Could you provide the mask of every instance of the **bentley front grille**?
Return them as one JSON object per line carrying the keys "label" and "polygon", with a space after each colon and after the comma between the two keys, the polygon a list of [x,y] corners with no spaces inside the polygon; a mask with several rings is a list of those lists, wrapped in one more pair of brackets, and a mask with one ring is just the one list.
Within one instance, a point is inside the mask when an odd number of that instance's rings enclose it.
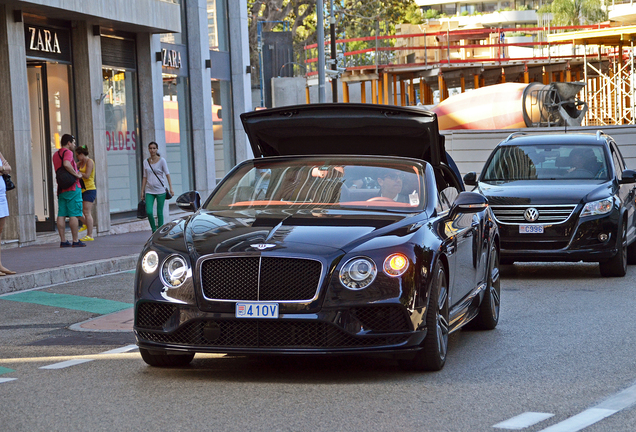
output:
{"label": "bentley front grille", "polygon": [[136,312],[136,326],[139,327],[151,329],[162,329],[164,325],[174,313],[177,308],[175,305],[162,303],[144,302],[139,305]]}
{"label": "bentley front grille", "polygon": [[371,306],[351,309],[352,314],[360,321],[366,330],[381,332],[395,332],[408,331],[410,327],[408,319],[402,306]]}
{"label": "bentley front grille", "polygon": [[[497,221],[503,224],[513,224],[517,225],[536,224],[557,224],[565,222],[572,214],[577,205],[508,205],[492,205],[491,207]],[[529,220],[525,217],[527,209],[535,209],[539,216],[534,220]]]}
{"label": "bentley front grille", "polygon": [[314,298],[318,289],[322,271],[322,265],[319,261],[307,259],[272,257],[227,257],[206,259],[201,265],[201,282],[204,295],[209,300],[262,301],[308,301]]}
{"label": "bentley front grille", "polygon": [[316,349],[397,345],[407,341],[410,335],[392,336],[368,336],[358,337],[350,335],[332,324],[321,322],[276,321],[208,321],[199,320],[188,323],[173,333],[138,332],[138,336],[144,340],[160,343],[165,343],[179,345],[227,348],[263,348]]}

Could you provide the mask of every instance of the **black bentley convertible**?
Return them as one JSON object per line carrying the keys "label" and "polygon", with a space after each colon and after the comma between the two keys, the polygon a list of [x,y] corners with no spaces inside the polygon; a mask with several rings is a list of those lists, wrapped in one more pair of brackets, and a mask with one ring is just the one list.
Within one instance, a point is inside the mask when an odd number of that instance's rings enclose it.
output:
{"label": "black bentley convertible", "polygon": [[237,165],[219,184],[203,204],[194,190],[178,197],[178,205],[195,213],[160,227],[144,247],[137,268],[135,284],[135,332],[143,359],[152,366],[180,366],[188,364],[197,352],[251,354],[362,354],[389,355],[398,359],[403,367],[418,370],[440,370],[445,364],[449,334],[468,324],[481,329],[494,329],[499,319],[500,299],[498,231],[486,199],[480,194],[463,191],[462,181],[449,165],[435,115],[414,109],[364,104],[321,104],[270,109],[241,115],[256,158]]}

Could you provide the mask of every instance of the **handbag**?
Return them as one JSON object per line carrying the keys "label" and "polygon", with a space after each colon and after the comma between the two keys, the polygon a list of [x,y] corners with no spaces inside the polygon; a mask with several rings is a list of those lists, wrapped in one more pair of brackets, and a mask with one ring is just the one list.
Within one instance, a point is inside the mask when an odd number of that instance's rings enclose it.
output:
{"label": "handbag", "polygon": [[74,185],[77,181],[77,178],[68,171],[63,165],[63,161],[62,157],[58,151],[58,156],[62,161],[62,165],[56,171],[56,179],[58,186],[58,190],[67,189]]}
{"label": "handbag", "polygon": [[172,199],[172,194],[170,194],[169,190],[166,188],[162,181],[156,173],[152,167],[150,163],[150,160],[148,160],[148,164],[152,171],[165,189],[165,197],[168,201],[171,197]]}
{"label": "handbag", "polygon": [[137,211],[137,218],[142,219],[148,218],[147,217],[146,208],[146,204],[145,199],[143,199],[139,201]]}
{"label": "handbag", "polygon": [[16,187],[9,174],[3,174],[2,176],[4,180],[6,187],[6,191],[9,191],[15,189],[15,187]]}

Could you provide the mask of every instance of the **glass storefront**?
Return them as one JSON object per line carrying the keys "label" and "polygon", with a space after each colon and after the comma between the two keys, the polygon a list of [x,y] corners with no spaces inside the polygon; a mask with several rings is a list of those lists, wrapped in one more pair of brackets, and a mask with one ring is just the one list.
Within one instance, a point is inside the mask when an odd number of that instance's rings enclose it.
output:
{"label": "glass storefront", "polygon": [[[192,142],[189,88],[189,79],[187,63],[187,41],[186,32],[176,34],[161,34],[162,58],[163,100],[165,129],[166,155],[163,155],[168,165],[174,191],[177,196],[184,192],[194,189],[192,154]],[[185,5],[181,1],[181,21],[182,29],[187,28],[185,17],[186,16]]]}
{"label": "glass storefront", "polygon": [[174,191],[177,196],[184,192],[194,189],[192,172],[191,147],[191,133],[189,109],[190,105],[188,94],[188,78],[163,73],[163,98],[166,145],[166,153],[165,158],[168,164],[172,183]]}
{"label": "glass storefront", "polygon": [[[215,166],[217,182],[236,164],[233,130],[232,99],[229,62],[229,43],[227,5],[227,0],[207,0],[208,30],[210,57],[213,63],[211,73],[212,101],[215,156]],[[221,64],[219,68],[215,62]],[[228,61],[227,65],[222,64]]]}
{"label": "glass storefront", "polygon": [[109,201],[111,213],[130,211],[136,209],[139,199],[140,177],[140,161],[138,155],[140,149],[138,107],[137,75],[136,71],[108,68],[103,68],[103,87],[106,134],[107,141],[106,146],[107,154]]}
{"label": "glass storefront", "polygon": [[233,136],[231,86],[229,81],[219,80],[212,79],[212,110],[215,152],[215,165],[217,181],[221,179],[236,163],[234,148],[232,144],[234,141]]}
{"label": "glass storefront", "polygon": [[213,51],[229,51],[229,45],[227,23],[228,25],[226,0],[207,0],[208,29],[209,49]]}

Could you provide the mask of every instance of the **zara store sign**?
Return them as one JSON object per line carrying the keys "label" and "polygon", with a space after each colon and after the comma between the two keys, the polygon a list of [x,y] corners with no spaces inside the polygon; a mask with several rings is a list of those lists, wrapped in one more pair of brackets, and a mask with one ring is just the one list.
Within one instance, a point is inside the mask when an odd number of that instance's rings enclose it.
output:
{"label": "zara store sign", "polygon": [[25,45],[27,57],[37,57],[57,60],[60,61],[70,61],[70,32],[68,29],[50,28],[25,23]]}

